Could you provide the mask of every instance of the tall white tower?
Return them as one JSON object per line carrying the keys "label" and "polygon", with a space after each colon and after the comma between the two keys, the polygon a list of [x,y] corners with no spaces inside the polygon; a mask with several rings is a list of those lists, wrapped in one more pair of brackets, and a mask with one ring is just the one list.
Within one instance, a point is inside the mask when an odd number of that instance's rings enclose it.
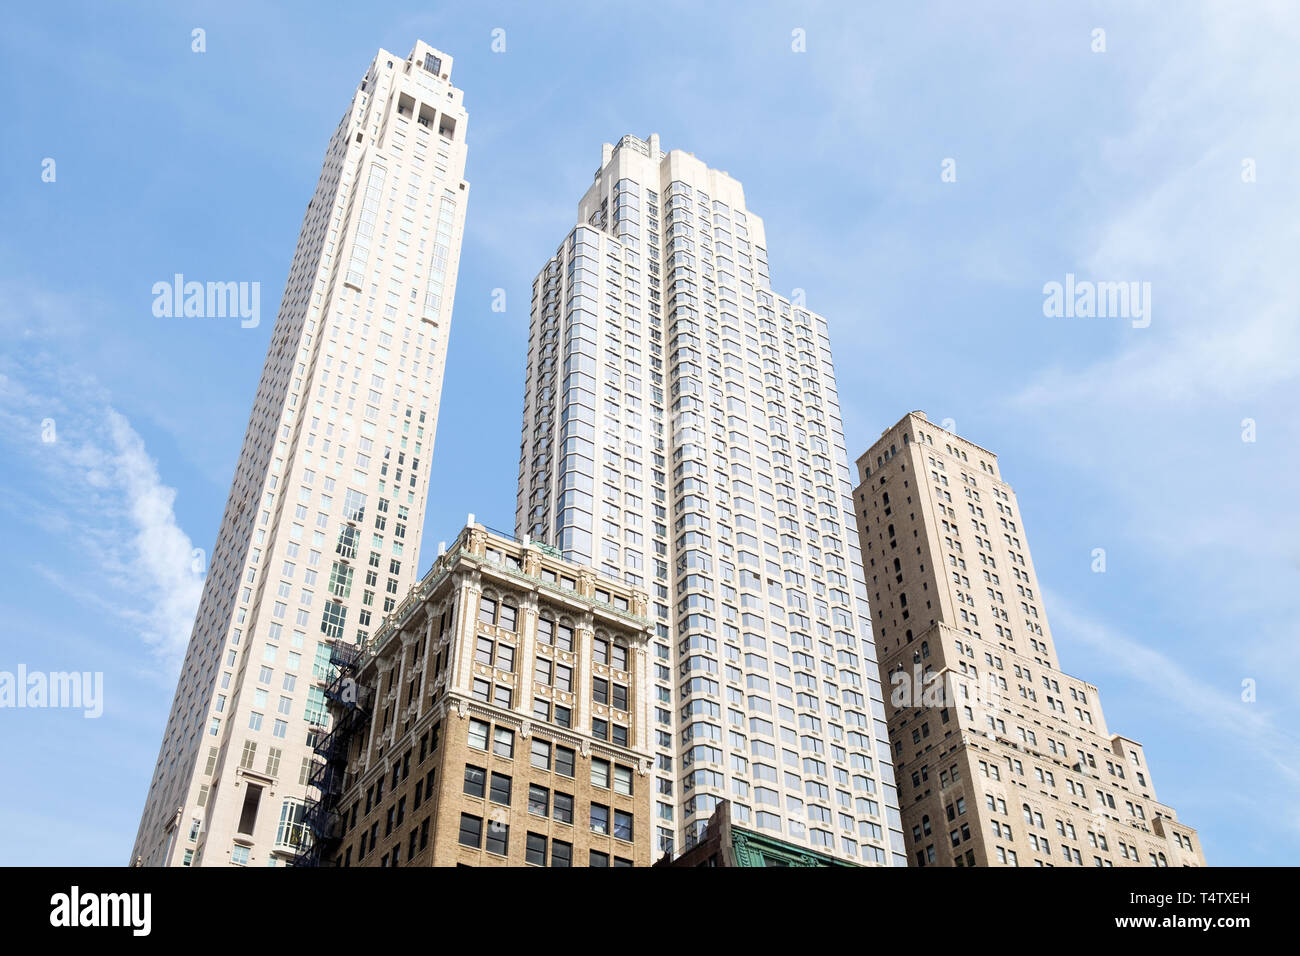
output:
{"label": "tall white tower", "polygon": [[860,863],[906,865],[897,799],[854,520],[850,481],[826,322],[807,308],[770,291],[764,223],[747,210],[741,184],[683,151],[662,152],[658,139],[624,136],[616,147],[606,144],[594,182],[579,204],[578,221],[534,283],[516,522],[517,531],[650,592],[657,629],[652,695],[657,761],[655,784],[656,854],[690,848],[720,800],[732,800],[732,823]]}
{"label": "tall white tower", "polygon": [[328,641],[362,641],[418,579],[417,565],[468,190],[464,177],[467,117],[460,90],[450,84],[452,58],[419,41],[407,59],[379,50],[330,141],[318,184],[307,209],[131,859],[144,865],[276,865],[291,861],[298,840],[314,741],[327,721],[323,688],[330,675]]}

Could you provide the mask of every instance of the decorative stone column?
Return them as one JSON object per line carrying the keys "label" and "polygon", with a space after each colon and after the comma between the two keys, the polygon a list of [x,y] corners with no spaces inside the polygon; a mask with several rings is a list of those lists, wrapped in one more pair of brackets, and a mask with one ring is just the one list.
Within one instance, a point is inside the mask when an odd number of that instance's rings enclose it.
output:
{"label": "decorative stone column", "polygon": [[594,619],[592,613],[585,613],[578,619],[576,628],[575,665],[578,675],[575,693],[576,712],[573,730],[584,735],[591,733],[593,638],[594,640]]}
{"label": "decorative stone column", "polygon": [[406,692],[407,684],[406,676],[408,671],[407,657],[409,649],[417,644],[418,638],[416,634],[404,629],[400,636],[401,646],[398,665],[397,692],[397,698],[395,702],[395,718],[393,724],[393,740],[397,740],[398,730],[397,725],[399,717],[411,707],[412,703],[408,698],[404,706],[402,696]]}
{"label": "decorative stone column", "polygon": [[376,672],[376,685],[374,699],[374,711],[372,715],[368,740],[365,764],[366,768],[370,767],[376,741],[376,734],[383,708],[383,699],[381,693],[387,674],[393,669],[391,659],[381,658],[375,660]]}
{"label": "decorative stone column", "polygon": [[453,595],[459,610],[457,625],[455,629],[454,648],[451,664],[451,672],[448,676],[447,689],[467,692],[469,685],[468,675],[472,674],[474,648],[477,635],[477,621],[482,590],[481,571],[474,569],[453,575]]}
{"label": "decorative stone column", "polygon": [[434,657],[434,615],[430,609],[426,607],[426,621],[424,631],[424,648],[415,718],[417,722],[423,715],[428,694],[429,665],[430,659]]}
{"label": "decorative stone column", "polygon": [[523,596],[520,602],[520,618],[517,623],[516,642],[516,667],[519,683],[516,698],[516,710],[528,719],[532,716],[534,674],[535,668],[537,623],[539,615],[539,602],[536,593],[530,593]]}

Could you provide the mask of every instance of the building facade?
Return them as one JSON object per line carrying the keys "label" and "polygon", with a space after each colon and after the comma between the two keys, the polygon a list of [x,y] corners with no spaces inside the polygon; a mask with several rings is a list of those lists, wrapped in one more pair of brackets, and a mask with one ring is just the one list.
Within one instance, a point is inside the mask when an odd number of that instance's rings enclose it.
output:
{"label": "building facade", "polygon": [[1061,671],[1015,494],[1001,476],[996,455],[929,422],[923,413],[913,412],[892,427],[858,460],[857,519],[887,705],[905,831],[911,865],[1002,866],[1197,866],[1205,863],[1198,835],[1158,801],[1141,744],[1108,731],[1096,687]]}
{"label": "building facade", "polygon": [[648,591],[653,622],[654,855],[677,854],[696,845],[719,803],[729,799],[735,823],[834,857],[876,865],[903,864],[903,841],[858,546],[853,533],[851,487],[826,319],[771,290],[763,221],[747,209],[741,183],[682,150],[662,151],[658,139],[627,136],[604,150],[592,184],[579,203],[576,223],[534,281],[515,531],[555,546],[565,557]]}
{"label": "building facade", "polygon": [[370,65],[330,141],[318,184],[305,216],[131,858],[138,865],[276,865],[293,859],[316,740],[324,730],[331,641],[363,642],[414,584],[468,191],[464,177],[466,118],[461,91],[450,84],[452,58],[420,42],[405,60],[382,49]]}
{"label": "building facade", "polygon": [[318,863],[345,866],[649,866],[651,749],[648,740],[648,648],[653,631],[646,614],[647,595],[558,558],[552,549],[489,532],[471,521],[363,650],[339,644],[344,655],[329,691],[335,727],[316,747],[321,759],[311,780],[323,799],[307,811],[308,849]]}

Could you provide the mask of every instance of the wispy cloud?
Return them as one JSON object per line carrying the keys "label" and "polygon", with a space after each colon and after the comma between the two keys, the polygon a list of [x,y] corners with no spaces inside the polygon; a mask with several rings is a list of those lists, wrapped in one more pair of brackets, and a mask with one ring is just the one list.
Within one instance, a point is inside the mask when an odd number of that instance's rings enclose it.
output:
{"label": "wispy cloud", "polygon": [[[1044,602],[1050,607],[1056,633],[1067,645],[1086,645],[1102,657],[1116,673],[1129,679],[1157,700],[1172,707],[1181,725],[1197,728],[1197,734],[1218,738],[1219,745],[1245,754],[1266,767],[1289,792],[1284,804],[1292,807],[1300,796],[1300,770],[1295,765],[1295,755],[1300,749],[1300,739],[1289,729],[1290,719],[1259,702],[1243,700],[1241,695],[1197,677],[1172,657],[1072,607],[1058,592],[1045,591]],[[1254,805],[1261,817],[1276,815],[1279,804],[1269,792],[1272,788],[1265,776],[1257,786],[1245,792],[1232,780],[1222,782],[1234,792]],[[1282,814],[1294,832],[1300,835],[1300,819],[1293,814]]]}
{"label": "wispy cloud", "polygon": [[29,479],[14,487],[7,506],[11,520],[42,530],[46,546],[37,571],[72,598],[117,618],[152,650],[157,668],[174,671],[188,641],[203,584],[203,569],[188,535],[179,527],[174,510],[175,491],[163,483],[142,439],[126,418],[105,402],[102,392],[93,381],[60,376],[54,364],[38,351],[31,351],[18,362],[0,362],[0,439],[7,455],[21,463],[13,472]]}

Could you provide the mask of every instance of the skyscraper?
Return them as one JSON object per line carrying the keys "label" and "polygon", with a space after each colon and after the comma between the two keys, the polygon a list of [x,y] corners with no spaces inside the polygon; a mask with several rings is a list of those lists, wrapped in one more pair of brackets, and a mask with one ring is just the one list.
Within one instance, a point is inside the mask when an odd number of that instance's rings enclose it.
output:
{"label": "skyscraper", "polygon": [[851,489],[826,320],[771,290],[763,222],[747,209],[741,183],[679,149],[664,153],[654,135],[607,144],[573,227],[534,282],[516,520],[517,532],[560,548],[565,557],[649,592],[656,637],[652,644],[655,854],[678,853],[697,842],[719,801],[730,800],[734,824],[856,862],[903,864],[903,845],[874,649],[852,521]]}
{"label": "skyscraper", "polygon": [[365,74],[327,148],[318,185],[306,212],[131,859],[143,865],[277,865],[293,858],[315,739],[323,730],[331,641],[363,641],[414,584],[468,189],[464,177],[466,118],[461,91],[450,85],[452,58],[419,41],[405,60],[381,49]]}
{"label": "skyscraper", "polygon": [[1139,742],[1108,731],[1096,687],[1061,671],[1015,495],[1002,478],[994,454],[929,422],[923,413],[912,412],[891,428],[857,461],[861,482],[855,493],[859,531],[888,707],[890,732],[911,862],[915,865],[1204,866],[1199,838],[1169,807],[1158,804],[1146,757]]}

